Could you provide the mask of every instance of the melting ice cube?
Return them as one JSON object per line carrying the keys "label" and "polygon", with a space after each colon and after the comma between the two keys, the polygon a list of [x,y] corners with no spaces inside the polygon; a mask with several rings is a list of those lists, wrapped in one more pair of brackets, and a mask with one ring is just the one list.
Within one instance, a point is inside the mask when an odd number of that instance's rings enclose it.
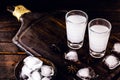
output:
{"label": "melting ice cube", "polygon": [[41,60],[37,58],[32,56],[29,56],[25,58],[24,60],[24,64],[27,66],[29,66],[27,67],[33,70],[38,69],[40,69],[43,64],[43,60],[42,62]]}
{"label": "melting ice cube", "polygon": [[90,80],[90,79],[95,77],[95,73],[93,69],[91,67],[87,67],[85,68],[79,69],[76,75],[83,80]]}
{"label": "melting ice cube", "polygon": [[76,51],[69,51],[69,52],[65,54],[65,59],[70,60],[75,62],[78,61],[78,55]]}
{"label": "melting ice cube", "polygon": [[44,77],[40,80],[50,80],[52,79],[48,77]]}
{"label": "melting ice cube", "polygon": [[116,53],[120,53],[120,43],[115,43],[113,47],[113,51],[118,52]]}
{"label": "melting ice cube", "polygon": [[29,69],[25,64],[22,68],[20,77],[22,77],[24,79],[29,78],[32,71],[33,70]]}
{"label": "melting ice cube", "polygon": [[30,76],[28,79],[24,79],[27,80],[32,80],[32,78]]}
{"label": "melting ice cube", "polygon": [[54,75],[54,70],[52,66],[44,65],[41,67],[41,74],[42,76],[46,76],[46,77]]}
{"label": "melting ice cube", "polygon": [[41,80],[42,76],[40,74],[40,72],[39,72],[36,70],[32,72],[31,75],[32,80]]}
{"label": "melting ice cube", "polygon": [[119,59],[115,56],[114,55],[110,55],[104,58],[106,59],[103,60],[105,63],[109,68],[109,69],[113,69],[117,67],[120,63]]}

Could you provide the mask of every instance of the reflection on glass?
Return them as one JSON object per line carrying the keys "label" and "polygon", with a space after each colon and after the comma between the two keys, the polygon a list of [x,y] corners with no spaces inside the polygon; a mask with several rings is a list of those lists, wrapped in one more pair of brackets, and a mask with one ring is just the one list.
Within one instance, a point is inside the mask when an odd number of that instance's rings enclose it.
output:
{"label": "reflection on glass", "polygon": [[112,27],[110,22],[105,19],[100,18],[96,18],[96,19],[91,20],[88,25],[89,39],[89,46],[90,50],[89,48],[90,54],[91,56],[95,58],[100,58],[104,56],[106,51],[106,49],[108,42],[110,34],[111,28]]}
{"label": "reflection on glass", "polygon": [[80,49],[82,47],[85,33],[87,23],[88,17],[86,13],[80,10],[72,10],[68,12],[67,12],[65,17],[66,21],[66,25],[67,39],[68,47],[70,47],[72,49]]}

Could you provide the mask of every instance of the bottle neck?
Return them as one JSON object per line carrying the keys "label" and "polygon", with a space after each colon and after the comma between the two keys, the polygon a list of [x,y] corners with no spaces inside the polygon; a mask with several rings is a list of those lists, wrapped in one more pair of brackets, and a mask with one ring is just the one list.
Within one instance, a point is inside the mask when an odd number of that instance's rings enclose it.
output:
{"label": "bottle neck", "polygon": [[31,11],[24,7],[25,6],[19,5],[17,6],[15,6],[15,8],[13,12],[13,14],[19,21],[20,19],[20,18],[23,14],[31,12]]}

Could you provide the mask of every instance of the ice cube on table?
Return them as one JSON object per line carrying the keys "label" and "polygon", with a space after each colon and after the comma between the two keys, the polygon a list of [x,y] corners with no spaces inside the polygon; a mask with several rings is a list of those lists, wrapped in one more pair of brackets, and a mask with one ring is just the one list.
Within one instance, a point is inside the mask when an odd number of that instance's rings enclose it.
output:
{"label": "ice cube on table", "polygon": [[93,69],[90,67],[85,67],[87,68],[83,68],[79,69],[76,75],[83,80],[90,80],[90,79],[95,77],[95,73]]}
{"label": "ice cube on table", "polygon": [[50,80],[52,79],[48,77],[44,77],[40,80]]}
{"label": "ice cube on table", "polygon": [[89,69],[87,68],[82,68],[84,69],[80,69],[77,73],[78,78],[79,77],[83,76],[84,77],[89,77]]}
{"label": "ice cube on table", "polygon": [[42,62],[39,58],[31,56],[27,56],[29,57],[26,57],[23,61],[26,66],[29,66],[27,67],[33,70],[38,69],[40,69],[43,64],[43,60]]}
{"label": "ice cube on table", "polygon": [[40,74],[40,72],[39,72],[36,70],[32,72],[31,75],[32,80],[41,80],[42,76]]}
{"label": "ice cube on table", "polygon": [[76,62],[77,60],[78,62],[78,56],[77,52],[72,50],[72,51],[67,52],[69,53],[65,53],[65,59]]}
{"label": "ice cube on table", "polygon": [[108,69],[113,69],[117,67],[120,63],[119,59],[115,56],[114,55],[110,55],[106,57],[105,58],[104,60],[105,64],[110,68]]}
{"label": "ice cube on table", "polygon": [[54,70],[52,66],[44,65],[41,67],[41,75],[44,76],[48,77],[49,76],[53,76],[54,74]]}
{"label": "ice cube on table", "polygon": [[116,53],[120,53],[120,43],[115,43],[113,46],[113,51],[118,52]]}

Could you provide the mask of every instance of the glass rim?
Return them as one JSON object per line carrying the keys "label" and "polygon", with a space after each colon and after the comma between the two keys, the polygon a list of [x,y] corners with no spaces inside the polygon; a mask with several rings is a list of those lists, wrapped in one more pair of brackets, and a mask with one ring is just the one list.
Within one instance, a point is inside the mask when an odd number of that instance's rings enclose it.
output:
{"label": "glass rim", "polygon": [[[104,19],[104,18],[96,18],[91,20],[90,22],[88,23],[88,28],[91,31],[99,34],[108,33],[111,31],[112,26],[111,23],[107,19]],[[90,27],[91,27],[90,24],[94,21],[96,20],[102,20],[108,23],[109,26],[106,26],[106,27],[108,27],[108,30],[103,32],[97,32],[98,31],[92,30]],[[99,24],[100,26],[101,24]],[[105,26],[105,25],[104,26]]]}
{"label": "glass rim", "polygon": [[84,16],[86,19],[86,21],[84,21],[76,23],[74,24],[86,23],[87,23],[88,19],[88,17],[87,13],[81,10],[71,10],[67,12],[65,16],[66,21],[71,22],[69,23],[73,23],[73,22],[67,19],[67,15],[72,12],[75,11],[83,13],[85,16]]}

